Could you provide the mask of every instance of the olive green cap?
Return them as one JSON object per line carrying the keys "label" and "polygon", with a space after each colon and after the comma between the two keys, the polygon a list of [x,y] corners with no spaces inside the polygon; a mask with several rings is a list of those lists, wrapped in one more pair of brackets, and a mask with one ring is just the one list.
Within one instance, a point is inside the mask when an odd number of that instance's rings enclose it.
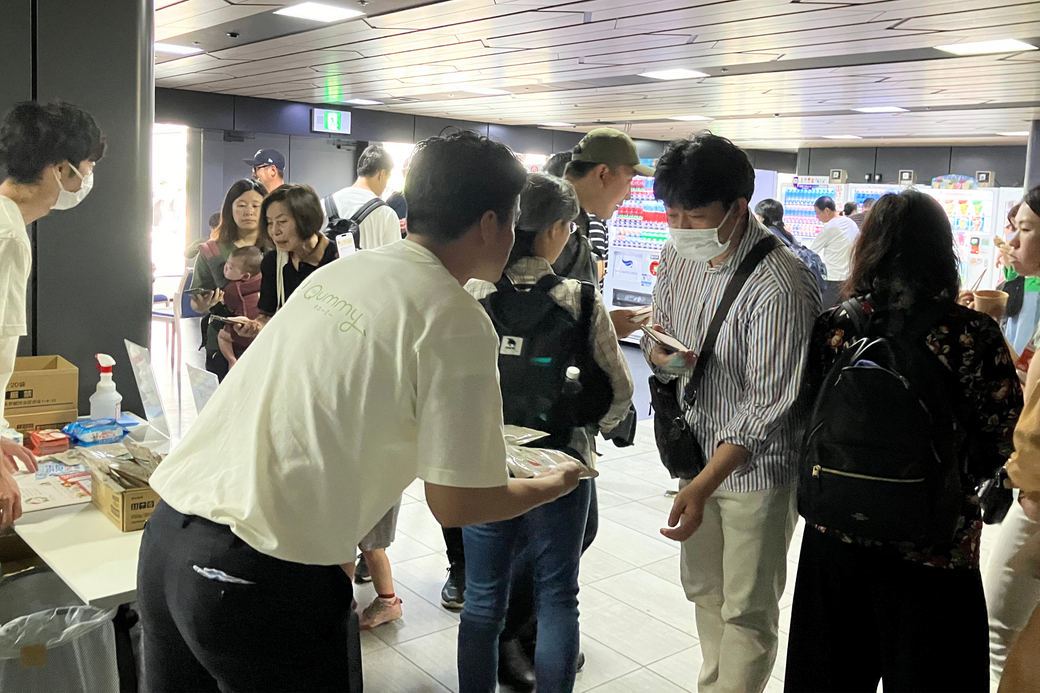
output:
{"label": "olive green cap", "polygon": [[575,148],[571,161],[605,164],[610,166],[625,165],[633,167],[638,175],[651,176],[655,173],[652,168],[641,164],[634,141],[626,134],[614,128],[605,127],[595,129],[586,134]]}

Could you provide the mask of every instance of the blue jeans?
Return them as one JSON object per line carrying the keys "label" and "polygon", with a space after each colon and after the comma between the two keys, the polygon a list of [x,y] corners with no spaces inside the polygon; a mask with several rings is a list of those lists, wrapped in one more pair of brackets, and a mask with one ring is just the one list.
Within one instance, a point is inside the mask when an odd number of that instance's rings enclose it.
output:
{"label": "blue jeans", "polygon": [[526,549],[533,563],[538,630],[535,664],[538,691],[568,693],[573,690],[579,646],[578,605],[578,570],[592,484],[586,479],[571,493],[512,520],[465,527],[463,531],[466,560],[466,599],[459,630],[458,657],[460,693],[494,693],[497,685],[498,641],[505,623],[517,543],[522,536],[526,541]]}

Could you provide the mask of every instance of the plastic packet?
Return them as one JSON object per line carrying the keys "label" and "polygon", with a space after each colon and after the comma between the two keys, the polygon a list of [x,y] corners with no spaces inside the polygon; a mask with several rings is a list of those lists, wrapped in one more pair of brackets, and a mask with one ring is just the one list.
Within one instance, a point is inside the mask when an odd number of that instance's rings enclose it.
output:
{"label": "plastic packet", "polygon": [[549,436],[549,434],[544,432],[529,428],[513,425],[505,425],[503,429],[504,433],[504,437],[507,445],[521,446],[526,445]]}
{"label": "plastic packet", "polygon": [[507,467],[514,478],[530,478],[556,467],[565,462],[575,462],[581,469],[580,479],[599,477],[599,473],[586,465],[578,459],[558,450],[539,448],[523,447],[507,443]]}
{"label": "plastic packet", "polygon": [[68,424],[62,431],[79,445],[87,447],[97,445],[113,443],[121,441],[127,434],[126,430],[112,419],[98,419]]}

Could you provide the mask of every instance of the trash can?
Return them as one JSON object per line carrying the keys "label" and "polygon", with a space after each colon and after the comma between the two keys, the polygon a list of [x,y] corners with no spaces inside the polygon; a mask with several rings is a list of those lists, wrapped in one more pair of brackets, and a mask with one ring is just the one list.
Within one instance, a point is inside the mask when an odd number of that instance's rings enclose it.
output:
{"label": "trash can", "polygon": [[117,611],[85,606],[74,606],[42,611],[18,618],[0,627],[0,690],[22,693],[117,693],[119,689],[115,636],[112,620]]}

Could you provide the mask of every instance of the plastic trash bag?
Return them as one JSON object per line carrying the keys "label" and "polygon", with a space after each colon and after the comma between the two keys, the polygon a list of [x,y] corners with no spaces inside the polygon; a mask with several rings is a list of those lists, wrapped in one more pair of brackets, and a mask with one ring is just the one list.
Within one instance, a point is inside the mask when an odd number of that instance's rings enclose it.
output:
{"label": "plastic trash bag", "polygon": [[116,610],[103,610],[87,606],[60,608],[36,613],[16,619],[0,627],[0,690],[21,693],[116,693],[119,689],[114,627],[112,623]]}
{"label": "plastic trash bag", "polygon": [[576,458],[558,450],[539,448],[522,447],[515,445],[507,445],[507,467],[514,478],[530,478],[538,474],[549,470],[564,462],[575,462],[581,469],[580,478],[585,479],[598,477],[599,473],[586,465]]}
{"label": "plastic trash bag", "polygon": [[549,436],[550,434],[533,429],[514,425],[504,425],[503,430],[504,438],[507,445],[522,446]]}

